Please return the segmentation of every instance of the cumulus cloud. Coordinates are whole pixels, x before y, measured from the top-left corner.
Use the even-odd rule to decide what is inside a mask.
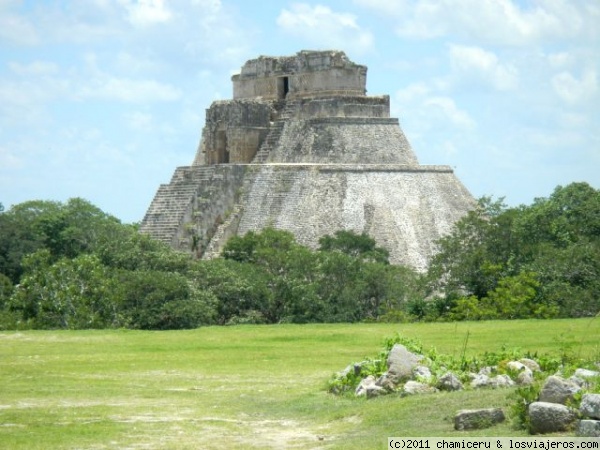
[[[446,120],[458,127],[469,129],[475,127],[475,122],[467,112],[458,108],[454,100],[448,97],[437,96],[426,99],[423,104],[430,111],[433,116],[436,116],[442,120]]]
[[[97,98],[105,100],[114,100],[126,102],[142,102],[147,103],[159,101],[165,101],[165,102],[178,100],[182,95],[180,90],[169,84],[149,79],[139,79],[121,78],[106,74],[93,79],[80,89],[78,96],[83,99],[88,98]]]
[[[557,95],[564,101],[572,104],[584,101],[588,101],[593,98],[598,91],[598,84],[597,75],[594,70],[586,70],[579,79],[569,72],[565,71],[555,75],[552,79],[552,85]]]
[[[500,63],[499,58],[492,52],[487,51],[479,47],[452,45],[450,47],[450,54],[452,69],[461,79],[477,80],[490,85],[496,89],[501,91],[515,89],[518,84],[518,71],[513,65]]]
[[[59,68],[56,63],[38,60],[36,60],[29,63],[21,63],[12,61],[8,63],[8,67],[11,72],[19,76],[43,76],[54,75],[59,72]]]
[[[403,37],[426,39],[455,34],[481,41],[512,45],[521,45],[531,43],[546,38],[569,38],[585,36],[598,38],[597,23],[600,13],[591,1],[569,2],[565,0],[541,0],[530,6],[522,6],[514,0],[463,0],[459,2],[452,0],[418,0],[391,2],[385,2],[381,0],[354,0],[356,4],[377,12],[396,21],[396,32]]]
[[[125,8],[128,13],[128,20],[135,26],[145,27],[169,21],[172,17],[172,14],[170,10],[166,5],[164,0],[118,0],[121,5]]]
[[[317,5],[313,7],[304,3],[291,4],[290,9],[283,9],[277,19],[277,25],[287,33],[302,38],[312,46],[334,48],[346,48],[358,53],[364,53],[373,47],[373,36],[370,31],[362,29],[357,23],[357,17],[351,14],[335,12],[327,6]]]
[[[22,45],[33,45],[39,43],[39,36],[34,26],[31,21],[22,16],[16,11],[20,5],[20,2],[9,0],[0,2],[0,41],[6,41]]]

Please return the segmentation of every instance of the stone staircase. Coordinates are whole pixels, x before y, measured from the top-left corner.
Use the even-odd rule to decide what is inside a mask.
[[[173,240],[182,225],[186,213],[192,206],[201,185],[210,181],[213,175],[214,169],[210,166],[177,167],[170,184],[161,184],[140,226],[140,232],[149,234],[154,238],[169,244],[174,244]]]
[[[292,116],[294,111],[297,106],[297,102],[293,101],[287,101],[276,121],[274,121],[268,134],[252,161],[253,164],[259,164],[266,163],[270,153],[277,145],[281,137],[286,121]]]

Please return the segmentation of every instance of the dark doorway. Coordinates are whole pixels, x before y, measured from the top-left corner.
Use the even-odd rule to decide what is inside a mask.
[[[286,97],[289,91],[289,77],[280,77],[277,81],[277,95],[279,100],[284,100]]]
[[[216,141],[217,159],[216,163],[219,164],[225,163],[229,163],[229,152],[227,148],[227,139],[225,129],[217,131]]]

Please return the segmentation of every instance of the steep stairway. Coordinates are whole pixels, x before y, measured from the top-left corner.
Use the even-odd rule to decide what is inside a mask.
[[[200,185],[211,180],[214,170],[212,166],[195,166],[191,167],[180,167],[176,169],[170,184],[161,184],[140,226],[140,232],[149,234],[158,240],[171,244],[183,222],[185,214],[192,205],[195,199]]]

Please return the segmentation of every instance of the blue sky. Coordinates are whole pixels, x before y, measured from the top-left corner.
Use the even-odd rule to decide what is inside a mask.
[[[0,201],[6,208],[23,201],[37,199],[64,201],[72,197],[83,197],[125,222],[140,222],[160,183],[168,182],[176,166],[192,164],[204,121],[204,112],[214,100],[231,98],[231,77],[247,60],[262,55],[291,55],[302,49],[343,49],[353,61],[368,66],[367,87],[371,95],[390,94],[393,117],[397,117],[422,164],[449,164],[474,196],[503,197],[509,205],[528,204],[536,197],[547,197],[556,186],[583,180],[600,189],[600,2],[594,0],[346,0],[342,1],[152,0],[0,0]]]

